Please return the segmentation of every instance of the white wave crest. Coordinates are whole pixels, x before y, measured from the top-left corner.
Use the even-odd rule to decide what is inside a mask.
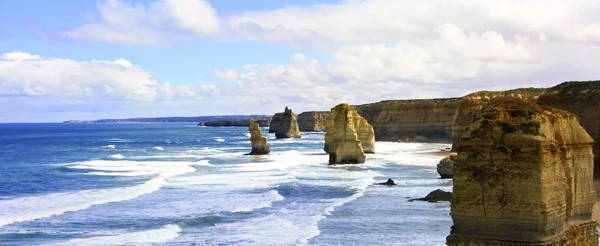
[[[17,198],[9,200],[0,200],[0,226],[2,226],[13,223],[38,219],[62,214],[66,212],[83,210],[95,205],[130,200],[146,194],[154,192],[160,189],[166,182],[163,178],[158,177],[139,185],[121,188],[88,190],[69,193],[55,193],[46,195]]]
[[[105,145],[107,146],[102,146],[102,148],[111,149],[115,149],[115,145]]]
[[[181,231],[182,231],[180,227],[174,224],[170,224],[161,228],[136,232],[126,233],[118,235],[108,236],[102,236],[71,240],[69,243],[76,245],[112,245],[135,244],[160,243],[165,243],[178,237],[179,237]]]
[[[160,146],[158,146],[154,147],[155,150],[164,151],[164,148]]]
[[[219,137],[214,139],[219,142],[223,142],[226,141],[222,138]]]
[[[79,169],[85,169],[96,170],[87,174],[92,175],[119,176],[137,176],[160,175],[164,177],[171,177],[195,171],[196,169],[191,166],[197,163],[193,162],[173,162],[151,161],[116,161],[95,160],[91,161],[78,162],[67,165],[68,168]]]
[[[125,157],[121,154],[113,154],[115,155],[110,155],[109,158],[114,159],[124,159]]]

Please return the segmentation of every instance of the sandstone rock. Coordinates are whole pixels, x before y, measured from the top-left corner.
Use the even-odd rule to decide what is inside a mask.
[[[318,132],[325,131],[325,123],[328,117],[330,112],[326,111],[312,111],[310,112],[304,112],[298,115],[299,130],[303,132]]]
[[[275,133],[276,138],[300,138],[301,134],[299,130],[298,122],[296,116],[292,111],[292,110],[287,107],[286,107],[284,112],[282,113],[281,117],[281,121]]]
[[[411,199],[408,201],[425,201],[433,203],[441,201],[451,201],[452,197],[452,192],[449,192],[438,189],[436,189],[428,194],[427,196],[423,198]]]
[[[282,121],[281,121],[283,113],[275,113],[270,122],[269,133],[273,133],[277,132],[280,127],[282,123]]]
[[[387,178],[389,179],[385,182],[379,183],[375,183],[378,185],[393,186],[397,184],[390,178]]]
[[[258,124],[254,122],[249,122],[249,130],[251,135],[250,137],[252,148],[251,153],[250,151],[249,155],[262,155],[269,154],[270,152],[269,144],[267,142],[266,138],[262,136],[262,130]]]
[[[593,166],[592,139],[583,128],[574,114],[561,110],[538,105],[524,100],[514,99],[501,102],[495,106],[489,105],[474,116],[471,124],[466,128],[459,139],[458,154],[454,159],[453,182],[454,186],[451,204],[451,215],[454,223],[447,241],[449,245],[598,245],[598,236],[595,223],[590,219],[595,199],[592,172]]]
[[[359,114],[365,118],[373,127],[378,141],[397,141],[420,142],[450,142],[452,134],[452,126],[454,121],[456,110],[460,102],[460,98],[445,98],[443,99],[403,100],[392,100],[356,106]]]
[[[600,91],[600,81],[589,81],[587,82],[566,82],[550,88],[546,89],[544,93],[537,99],[538,103],[548,106],[565,110],[573,113],[579,117],[581,124],[594,140],[595,144],[594,146],[595,164],[594,172],[596,177],[600,178]]]
[[[508,99],[516,99],[535,100],[546,90],[542,88],[521,88],[507,91],[482,91],[469,94],[463,97],[460,101],[459,105],[456,109],[454,123],[452,126],[452,144],[453,142],[452,150],[455,151],[459,146],[458,139],[464,131],[473,121],[476,115],[487,105],[494,105]]]
[[[440,175],[442,179],[448,179],[452,178],[453,170],[453,165],[454,161],[453,160],[453,156],[449,156],[441,160],[437,166],[437,171]]]
[[[347,104],[343,103],[333,107],[326,123],[325,145],[324,150],[330,155],[329,164],[356,164],[365,162],[365,148],[372,153],[374,152],[374,136],[372,126],[363,118],[358,114],[355,108]]]

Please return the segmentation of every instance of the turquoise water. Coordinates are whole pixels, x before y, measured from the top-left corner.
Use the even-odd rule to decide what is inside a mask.
[[[192,124],[164,124],[0,124],[0,244],[5,245],[191,245],[443,245],[450,229],[449,203],[407,202],[408,198],[422,197],[434,189],[451,190],[451,181],[439,179],[434,167],[441,158],[419,153],[450,147],[446,144],[425,144],[376,142],[376,154],[367,156],[367,162],[361,166],[326,166],[328,157],[322,152],[324,133],[304,133],[301,139],[277,140],[263,128],[273,151],[269,156],[244,156],[250,149],[248,129],[243,127],[213,128],[196,126]],[[376,182],[384,182],[388,177],[396,180],[397,187],[372,186]]]

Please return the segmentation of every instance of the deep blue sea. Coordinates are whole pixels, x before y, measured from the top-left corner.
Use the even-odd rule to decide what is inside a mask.
[[[452,224],[449,203],[408,202],[408,198],[422,197],[434,189],[451,190],[451,181],[440,179],[434,168],[441,157],[423,153],[451,146],[447,144],[429,144],[376,142],[376,154],[368,155],[365,165],[327,166],[328,157],[323,151],[323,133],[304,133],[301,139],[277,140],[263,129],[271,147],[271,154],[266,156],[245,156],[250,150],[248,129],[244,127],[198,127],[193,124],[167,123],[145,124],[0,124],[0,245],[292,245],[444,245]],[[373,186],[374,182],[384,182],[389,177],[399,185],[394,187]]]

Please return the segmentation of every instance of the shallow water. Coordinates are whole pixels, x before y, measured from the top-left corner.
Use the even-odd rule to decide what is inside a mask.
[[[423,144],[376,142],[376,154],[368,155],[366,164],[359,166],[326,166],[328,158],[322,151],[323,133],[304,133],[301,139],[275,140],[273,134],[267,134],[272,153],[267,156],[245,156],[250,147],[247,127],[210,128],[184,124],[0,124],[0,220],[0,243],[10,245],[44,244],[65,245],[165,244],[234,245],[443,245],[450,229],[449,203],[407,202],[408,198],[422,197],[434,189],[451,190],[451,181],[439,179],[434,167],[441,157],[418,154],[450,146],[446,144]],[[394,187],[372,186],[376,182],[382,182],[392,177],[399,185]]]

